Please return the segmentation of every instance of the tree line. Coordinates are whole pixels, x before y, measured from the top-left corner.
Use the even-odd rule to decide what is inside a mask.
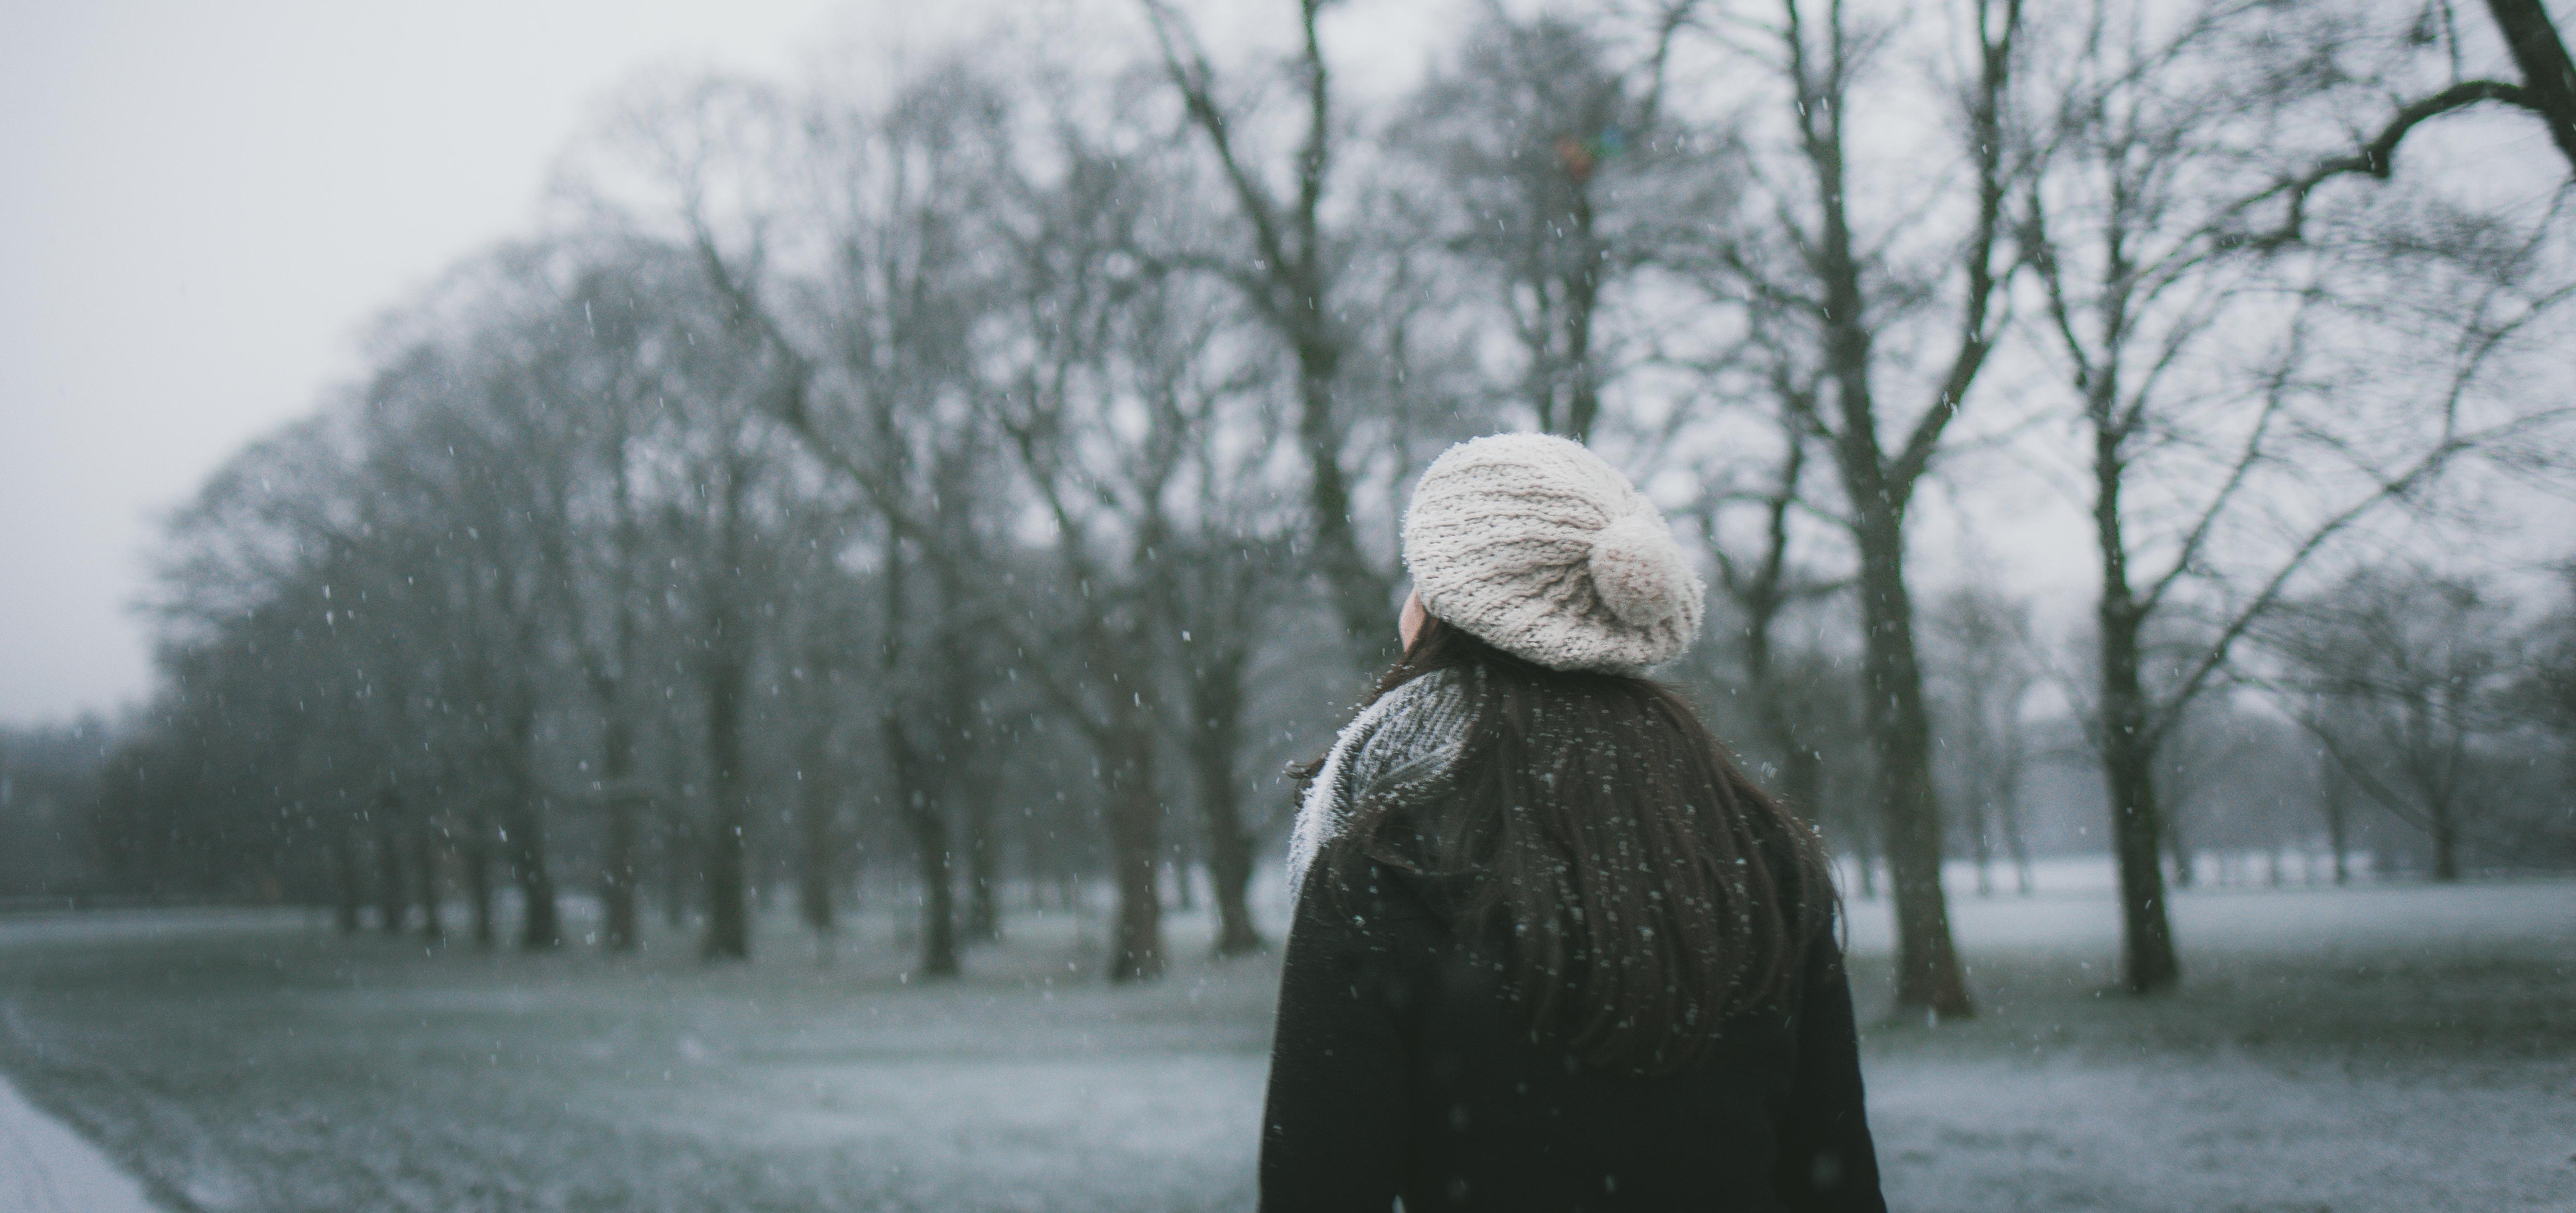
[[[1287,808],[1278,763],[1306,752],[1391,653],[1398,514],[1411,477],[1452,440],[1511,427],[1566,433],[1623,463],[1694,538],[1717,606],[1689,681],[1773,788],[1808,810],[1894,902],[1901,1011],[1971,1014],[1948,917],[1944,856],[2024,850],[2028,773],[2068,754],[2097,774],[2120,880],[2126,985],[2150,993],[2179,979],[2165,902],[2196,790],[2230,740],[2294,726],[2322,758],[2319,796],[2421,824],[2447,877],[2471,850],[2528,862],[2568,846],[2565,769],[2567,624],[2523,565],[2481,564],[2456,541],[2566,493],[2571,113],[2565,51],[2538,5],[2496,0],[2487,13],[2265,2],[1900,5],[1486,7],[1392,96],[1347,83],[1333,53],[1367,18],[1322,0],[1283,3],[1278,46],[1222,54],[1181,7],[1143,0],[1116,35],[1004,38],[831,84],[666,74],[625,90],[562,159],[543,232],[466,259],[374,326],[366,377],[229,461],[172,520],[158,586],[163,687],[106,757],[95,801],[103,863],[136,884],[280,893],[435,932],[451,880],[478,941],[558,946],[567,880],[598,899],[601,947],[636,948],[648,904],[694,909],[709,958],[748,956],[756,899],[775,886],[827,937],[863,873],[908,864],[925,975],[1002,929],[1005,899],[1106,878],[1116,894],[1107,975],[1148,980],[1168,962],[1162,907],[1204,872],[1223,954],[1263,947],[1248,891]],[[2038,511],[2063,509],[2091,590],[2067,620],[1984,584]],[[2501,197],[2404,171],[2463,109],[2522,130]]]

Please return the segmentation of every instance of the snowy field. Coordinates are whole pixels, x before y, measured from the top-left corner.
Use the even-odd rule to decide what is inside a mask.
[[[170,1210],[1248,1210],[1274,962],[1203,962],[1206,923],[1181,916],[1172,978],[1147,990],[1108,990],[1092,974],[1101,924],[1035,915],[1013,920],[1009,944],[975,953],[964,982],[924,988],[907,980],[891,922],[863,920],[823,967],[810,944],[778,925],[753,966],[703,970],[676,937],[641,959],[614,963],[579,948],[539,959],[329,934],[300,913],[196,912],[0,920],[0,1062],[27,1097],[97,1141]],[[2189,979],[2181,996],[2141,1003],[2106,992],[2117,921],[2105,896],[2079,888],[1958,901],[1954,912],[1985,1014],[1966,1025],[1875,1025],[1866,1038],[1872,1105],[1893,1205],[1901,1210],[2371,1211],[2576,1209],[2576,882],[2191,892],[2176,905]],[[1853,936],[1864,1013],[1886,1002],[1886,906],[1856,903]]]

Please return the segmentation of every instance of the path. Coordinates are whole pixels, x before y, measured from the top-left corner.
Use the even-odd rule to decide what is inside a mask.
[[[76,1132],[27,1102],[5,1075],[0,1075],[0,1213],[157,1213],[140,1185]]]

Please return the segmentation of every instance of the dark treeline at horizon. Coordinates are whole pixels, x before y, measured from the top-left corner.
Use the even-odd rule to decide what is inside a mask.
[[[693,924],[709,959],[749,956],[757,895],[786,889],[807,929],[829,936],[871,888],[917,903],[918,971],[946,976],[1021,903],[1111,886],[1110,979],[1160,975],[1165,905],[1207,889],[1224,955],[1273,943],[1248,891],[1288,820],[1283,763],[1313,755],[1392,652],[1400,505],[1420,468],[1461,437],[1536,428],[1590,442],[1658,497],[1710,584],[1708,634],[1670,670],[1764,783],[1808,813],[1897,917],[1899,1008],[1968,1015],[1941,865],[1969,859],[1994,892],[2027,891],[2030,856],[2109,853],[2119,872],[2128,988],[2167,989],[2182,971],[2164,900],[2207,852],[2356,856],[2433,878],[2576,864],[2576,575],[2496,541],[2571,490],[2569,169],[2531,137],[2510,198],[2426,170],[2459,124],[2567,124],[2543,92],[2446,86],[2455,63],[2519,64],[2487,24],[2432,30],[2392,7],[2088,3],[1865,15],[1790,2],[1741,29],[1691,5],[1482,14],[1401,98],[1361,104],[1338,86],[1318,4],[1279,6],[1301,35],[1285,62],[1220,60],[1183,11],[1148,1],[1125,42],[1037,47],[1003,38],[872,79],[867,99],[769,80],[658,76],[625,91],[563,159],[546,228],[464,260],[374,325],[365,377],[229,460],[171,520],[158,564],[159,690],[116,725],[5,735],[0,892],[287,900],[488,946],[563,947],[565,896],[596,898],[603,949],[634,950],[650,914]],[[2041,601],[1997,562],[2083,568],[2081,601]]]

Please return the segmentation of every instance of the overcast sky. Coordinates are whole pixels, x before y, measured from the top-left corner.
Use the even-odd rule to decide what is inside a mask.
[[[818,45],[857,37],[921,37],[924,5],[818,0],[559,0],[428,4],[119,2],[0,5],[0,358],[0,722],[43,721],[138,700],[149,686],[148,640],[129,604],[143,590],[144,554],[157,519],[241,442],[311,407],[326,385],[355,373],[353,336],[371,315],[469,249],[532,225],[549,163],[602,95],[639,68],[679,62],[788,73]]]
[[[312,408],[325,390],[358,374],[354,338],[377,312],[478,246],[535,228],[551,163],[619,83],[648,68],[714,66],[792,77],[992,29],[998,15],[1045,22],[1055,46],[1071,31],[1112,39],[1133,35],[1133,0],[457,0],[437,6],[281,0],[0,4],[0,658],[0,724],[51,721],[140,701],[151,681],[146,627],[133,610],[159,519],[244,441]],[[1365,94],[1400,87],[1466,8],[1464,0],[1370,0],[1326,27],[1343,85]],[[2048,522],[2042,541],[1989,544],[2031,587],[2072,588],[2085,567],[2068,504],[2023,493],[1997,496],[1999,534]],[[1275,0],[1202,0],[1208,35],[1222,52],[1287,33],[1288,5]],[[2536,151],[2480,146],[2474,164],[2550,163],[2528,123],[2493,127]],[[2469,123],[2453,122],[2444,142],[2476,141]]]
[[[325,389],[358,373],[354,338],[371,317],[464,253],[535,225],[548,169],[604,96],[639,70],[679,64],[801,75],[824,58],[938,44],[990,26],[996,14],[1102,27],[1071,12],[1133,13],[1106,0],[516,0],[415,5],[279,0],[0,4],[0,632],[0,724],[54,720],[141,700],[151,679],[146,627],[133,611],[157,521],[240,443],[311,408]],[[1440,4],[1377,4],[1337,32],[1365,73],[1417,58]],[[1220,0],[1205,7],[1211,40],[1224,47],[1258,35],[1263,12]]]

